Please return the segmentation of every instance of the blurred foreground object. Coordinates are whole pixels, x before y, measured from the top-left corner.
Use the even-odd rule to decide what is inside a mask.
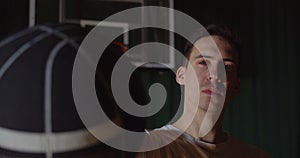
[[[103,144],[90,134],[83,124],[78,115],[74,104],[72,92],[72,72],[74,60],[79,46],[81,42],[88,32],[88,30],[76,25],[58,24],[60,25],[42,25],[29,28],[15,34],[0,42],[0,146],[0,157],[44,157],[51,158],[68,157],[72,158],[79,157],[89,158],[102,156],[105,157],[124,157],[124,153],[109,147]],[[108,107],[110,113],[115,113],[114,109]],[[112,52],[121,54],[123,52]]]

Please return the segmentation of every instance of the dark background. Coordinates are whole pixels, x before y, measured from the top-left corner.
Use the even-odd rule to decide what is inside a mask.
[[[242,45],[241,93],[238,97],[234,98],[227,112],[224,127],[230,133],[242,140],[256,145],[271,153],[274,158],[279,158],[284,157],[295,158],[299,157],[299,107],[299,90],[300,86],[299,81],[299,59],[300,55],[299,50],[299,16],[298,6],[295,1],[289,0],[265,0],[241,1],[237,0],[221,1],[214,0],[204,1],[178,1],[175,2],[175,8],[186,13],[196,19],[204,26],[211,23],[224,23],[233,27],[240,34]],[[2,0],[0,3],[0,40],[28,26],[28,14],[29,4],[28,0]],[[50,22],[54,23],[58,22],[58,0],[37,0],[37,24],[49,23]],[[150,80],[152,75],[158,75],[165,81],[170,81],[173,77],[171,71],[164,69],[147,69],[144,76]],[[160,121],[154,119],[148,121],[148,127],[160,126]],[[174,110],[170,105],[170,109],[163,112],[164,119],[168,119]],[[169,100],[167,100],[167,104],[172,105],[178,96],[175,92]],[[166,87],[172,88],[176,83],[171,81]]]

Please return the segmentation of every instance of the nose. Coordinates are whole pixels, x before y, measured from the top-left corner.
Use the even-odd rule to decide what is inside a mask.
[[[224,69],[224,65],[222,60],[221,62],[215,63],[217,64],[212,64],[207,75],[208,75],[207,80],[213,82],[218,83],[225,82],[226,80],[226,70]]]
[[[221,80],[218,76],[214,75],[209,75],[207,79],[210,81],[214,81],[218,83],[221,83]]]

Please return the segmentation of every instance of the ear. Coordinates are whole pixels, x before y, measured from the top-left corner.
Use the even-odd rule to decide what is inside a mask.
[[[236,84],[234,88],[233,94],[235,95],[239,94],[240,90],[241,82],[239,78],[238,77]]]
[[[185,69],[182,65],[181,67],[179,67],[176,73],[176,82],[180,85],[184,85],[184,83],[185,75],[184,77]]]

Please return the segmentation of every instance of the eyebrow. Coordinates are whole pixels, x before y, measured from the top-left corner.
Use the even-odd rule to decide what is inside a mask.
[[[212,59],[214,57],[210,56],[204,56],[199,53],[195,58],[207,58]]]
[[[196,58],[204,58],[213,59],[213,57],[211,56],[204,56],[200,54],[195,57]],[[223,58],[223,61],[227,61],[232,62],[236,64],[238,63],[233,59],[229,58]]]

